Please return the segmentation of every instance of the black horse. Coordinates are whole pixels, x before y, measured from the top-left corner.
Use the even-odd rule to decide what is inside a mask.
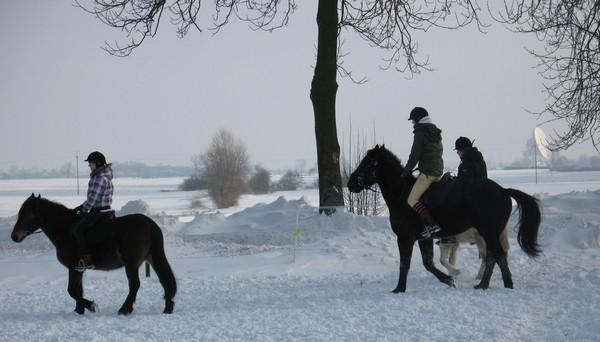
[[[487,244],[487,253],[484,273],[480,283],[474,288],[487,290],[495,263],[500,267],[505,288],[513,288],[512,277],[508,266],[506,254],[500,243],[500,235],[510,217],[512,209],[511,197],[516,200],[520,213],[517,240],[523,251],[530,257],[538,257],[541,252],[537,239],[541,216],[537,200],[533,197],[518,190],[503,188],[492,180],[479,182],[457,181],[443,184],[434,183],[421,199],[431,210],[432,214],[442,227],[440,237],[456,235],[472,227],[476,228]],[[416,180],[412,175],[404,178],[400,177],[404,169],[397,157],[383,146],[376,145],[373,149],[369,150],[348,181],[348,189],[355,193],[371,188],[377,182],[389,209],[391,227],[396,235],[400,256],[400,271],[398,284],[393,292],[397,293],[406,291],[406,284],[414,242],[418,240],[425,268],[436,276],[442,282],[454,288],[454,279],[436,268],[433,263],[433,243],[431,239],[420,239],[420,234],[423,230],[423,225],[419,217],[408,205],[407,198]]]
[[[138,272],[139,266],[146,260],[152,265],[164,290],[165,307],[163,313],[172,313],[174,306],[173,298],[176,292],[176,280],[164,253],[163,238],[162,232],[156,223],[146,215],[134,214],[121,217],[101,223],[91,231],[101,232],[104,236],[101,242],[90,245],[94,264],[96,269],[108,271],[125,266],[129,284],[129,293],[118,313],[126,315],[133,311],[133,307],[140,284]],[[21,206],[11,237],[16,242],[21,242],[40,227],[56,248],[58,261],[69,269],[69,276],[68,293],[76,302],[75,313],[84,314],[85,308],[94,313],[97,308],[95,303],[83,297],[82,277],[83,273],[75,271],[78,259],[77,248],[68,228],[78,220],[76,213],[62,205],[32,194]]]

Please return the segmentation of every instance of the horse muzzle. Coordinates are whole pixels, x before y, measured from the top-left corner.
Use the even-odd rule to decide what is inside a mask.
[[[29,234],[28,232],[24,231],[13,231],[11,235],[11,237],[14,242],[19,243],[23,241]]]
[[[22,241],[23,241],[24,237],[25,237],[24,234],[18,234],[13,232],[11,235],[11,237],[13,241],[18,243]]]
[[[358,193],[364,189],[365,188],[364,181],[362,175],[352,174],[347,184],[348,190],[354,193]]]

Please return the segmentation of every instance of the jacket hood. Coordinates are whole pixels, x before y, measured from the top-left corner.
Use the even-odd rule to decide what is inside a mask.
[[[112,164],[108,164],[97,168],[95,171],[90,174],[91,177],[100,176],[105,177],[112,181],[113,177],[113,173],[112,168],[111,169]]]
[[[435,140],[440,139],[441,139],[441,130],[434,125],[436,124],[428,123],[418,123],[414,125],[414,133],[421,132],[425,133],[426,134],[431,138]]]

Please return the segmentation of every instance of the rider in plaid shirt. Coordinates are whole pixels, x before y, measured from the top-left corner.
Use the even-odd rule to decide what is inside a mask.
[[[79,259],[76,270],[82,272],[86,269],[94,268],[92,262],[87,240],[86,235],[90,228],[103,218],[113,214],[110,205],[112,204],[113,186],[112,181],[113,177],[111,165],[106,163],[106,159],[102,153],[96,151],[91,153],[85,161],[87,161],[91,171],[86,201],[74,210],[83,217],[80,221],[72,227],[72,233],[78,245]]]

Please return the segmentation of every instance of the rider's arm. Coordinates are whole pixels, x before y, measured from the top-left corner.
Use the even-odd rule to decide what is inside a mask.
[[[106,182],[105,177],[96,177],[93,181],[88,187],[87,198],[83,205],[83,210],[88,213],[100,199],[103,193],[106,186]]]
[[[411,173],[417,164],[422,154],[423,150],[424,138],[423,134],[416,132],[414,135],[413,143],[408,161],[402,175],[405,176]]]

